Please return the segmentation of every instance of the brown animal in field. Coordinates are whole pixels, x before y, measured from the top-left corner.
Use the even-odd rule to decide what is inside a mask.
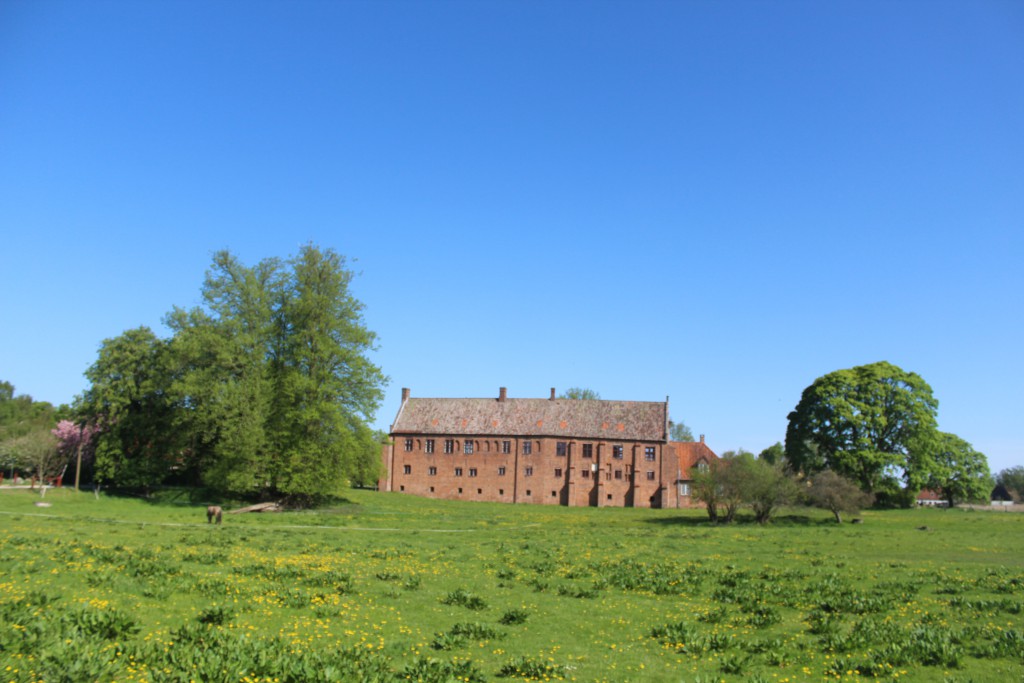
[[[207,511],[208,523],[212,523],[215,517],[217,525],[220,525],[222,521],[222,514],[223,512],[221,507],[214,505],[210,505],[212,506],[208,506]]]

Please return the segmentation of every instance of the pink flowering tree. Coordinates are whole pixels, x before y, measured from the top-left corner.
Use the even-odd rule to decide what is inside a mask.
[[[68,420],[61,420],[51,432],[57,439],[57,451],[64,463],[69,464],[73,473],[80,449],[81,453],[82,463],[87,465],[91,463],[94,455],[94,438],[98,430],[94,425],[80,425]]]

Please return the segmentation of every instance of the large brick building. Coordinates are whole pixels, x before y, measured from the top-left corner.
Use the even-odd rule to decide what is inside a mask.
[[[654,402],[558,399],[553,388],[549,399],[510,398],[502,387],[497,398],[411,398],[409,389],[402,389],[402,402],[390,431],[391,443],[384,446],[382,456],[387,473],[380,483],[381,490],[448,499],[583,506],[653,507],[685,507],[690,505],[690,474],[718,457],[703,442],[670,442],[668,401]]]

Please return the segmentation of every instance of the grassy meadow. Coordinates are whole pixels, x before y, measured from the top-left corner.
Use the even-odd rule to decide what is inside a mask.
[[[427,500],[358,490],[329,510],[225,516],[223,526],[206,525],[204,506],[167,493],[155,502],[52,489],[45,494],[0,488],[0,673],[3,681],[181,681],[218,682],[575,680],[580,681],[766,682],[887,680],[1006,683],[1024,681],[1024,515],[1008,512],[953,510],[866,511],[861,524],[836,525],[829,514],[794,507],[765,528],[748,523],[712,527],[700,510],[576,509]]]

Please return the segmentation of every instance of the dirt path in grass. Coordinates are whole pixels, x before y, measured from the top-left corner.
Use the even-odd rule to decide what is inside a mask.
[[[220,525],[220,528],[233,528],[250,530],[321,530],[414,533],[473,533],[517,530],[542,526],[538,523],[522,525],[473,529],[439,529],[417,528],[374,527],[314,525],[274,524],[252,526]],[[46,513],[26,512],[0,511],[0,515],[36,517],[40,518],[147,526],[188,528],[214,526],[204,523],[144,522],[111,518],[83,517],[71,517]]]

